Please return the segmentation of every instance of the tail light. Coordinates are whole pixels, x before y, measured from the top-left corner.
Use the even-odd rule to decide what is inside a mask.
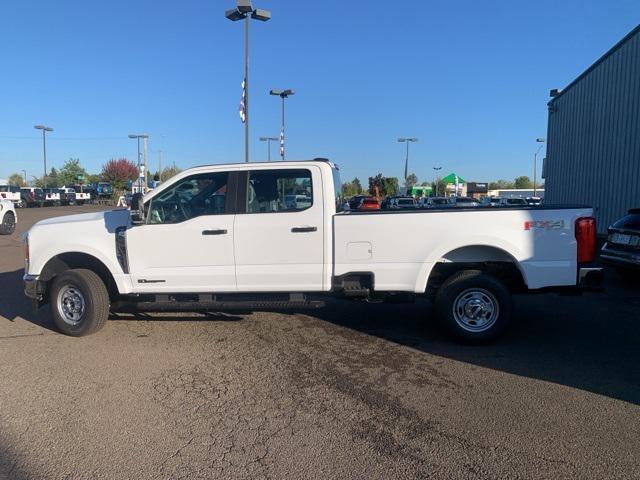
[[[0,198],[7,198],[6,195],[6,193],[2,192],[0,194]]]
[[[587,263],[595,261],[596,249],[596,220],[592,217],[581,217],[576,220],[575,225],[575,235],[577,242],[577,263]]]
[[[35,192],[31,191],[30,194],[32,200],[35,200]]]

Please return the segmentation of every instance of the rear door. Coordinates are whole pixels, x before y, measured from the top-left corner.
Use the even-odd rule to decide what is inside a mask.
[[[126,239],[132,284],[135,292],[236,292],[233,237],[234,233],[234,202],[227,200],[231,185],[236,177],[233,173],[217,171],[191,175],[177,181],[170,187],[154,196],[144,208],[148,212],[146,224],[134,226],[127,230]]]
[[[275,291],[293,292],[298,291],[321,291],[323,287],[324,249],[324,214],[321,173],[317,166],[310,166],[306,168],[258,169],[247,172],[239,190],[241,197],[238,208],[245,213],[238,213],[235,220],[235,235],[236,275],[238,291],[262,292]]]

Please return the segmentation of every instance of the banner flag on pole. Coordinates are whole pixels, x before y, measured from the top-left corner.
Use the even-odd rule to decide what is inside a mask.
[[[246,83],[244,79],[241,85],[242,89],[241,100],[239,106],[239,115],[242,123],[245,123],[246,119],[245,99],[246,93],[245,87]]]
[[[284,160],[285,148],[285,140],[284,127],[282,127],[280,133],[280,139],[279,137],[280,143],[280,155]]]

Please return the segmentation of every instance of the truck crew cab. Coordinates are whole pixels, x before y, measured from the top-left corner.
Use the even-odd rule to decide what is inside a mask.
[[[591,265],[595,252],[595,222],[589,207],[455,208],[421,210],[343,211],[338,167],[325,159],[310,161],[216,165],[193,168],[180,173],[142,198],[136,195],[130,210],[117,210],[46,219],[32,226],[25,239],[25,292],[39,304],[49,302],[56,326],[67,335],[82,336],[101,329],[111,310],[159,311],[252,309],[319,307],[327,295],[366,299],[433,297],[439,321],[458,338],[474,342],[493,340],[508,324],[512,315],[511,293],[597,284],[602,270]],[[298,196],[309,200],[290,201]]]

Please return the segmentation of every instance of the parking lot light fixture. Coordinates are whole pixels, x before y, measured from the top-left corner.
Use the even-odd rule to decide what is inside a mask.
[[[434,167],[436,166],[433,167],[434,173],[434,180],[435,194],[432,193],[433,196],[438,196],[438,186],[437,177],[440,170],[442,170],[442,166]]]
[[[46,145],[46,132],[52,132],[53,128],[43,125],[39,124],[34,126],[35,129],[42,131],[43,143],[43,161],[44,165],[43,186],[46,187],[47,185],[47,168]]]
[[[269,93],[274,96],[279,96],[281,99],[281,121],[280,144],[280,155],[282,160],[285,160],[285,99],[290,96],[295,94],[295,90],[289,89],[281,90],[271,89]]]
[[[536,142],[541,144],[538,148],[534,155],[533,174],[533,196],[535,197],[537,192],[536,188],[537,172],[537,156],[542,148],[544,143],[546,142],[546,139],[542,137],[538,137],[540,138],[536,138]]]
[[[140,139],[147,139],[150,137],[146,134],[130,134],[129,133],[128,138],[137,140],[137,166],[139,174],[137,181],[138,186],[140,181],[141,165]],[[145,176],[147,170],[145,164],[145,170],[144,168]]]
[[[268,161],[271,161],[271,152],[270,145],[271,141],[277,141],[278,139],[278,137],[260,137],[259,140],[265,142],[266,140],[267,144],[268,156]]]
[[[237,0],[235,9],[225,10],[225,17],[233,22],[237,21],[244,20],[245,24],[244,31],[244,70],[243,93],[243,104],[245,143],[245,162],[249,162],[249,66],[249,23],[250,19],[258,20],[264,22],[268,21],[271,17],[271,12],[263,9],[254,9],[250,0]]]
[[[400,137],[399,139],[398,137],[398,142],[402,143],[406,143],[406,149],[405,166],[404,171],[405,187],[408,175],[409,152],[409,143],[418,141],[418,139],[414,137]]]

